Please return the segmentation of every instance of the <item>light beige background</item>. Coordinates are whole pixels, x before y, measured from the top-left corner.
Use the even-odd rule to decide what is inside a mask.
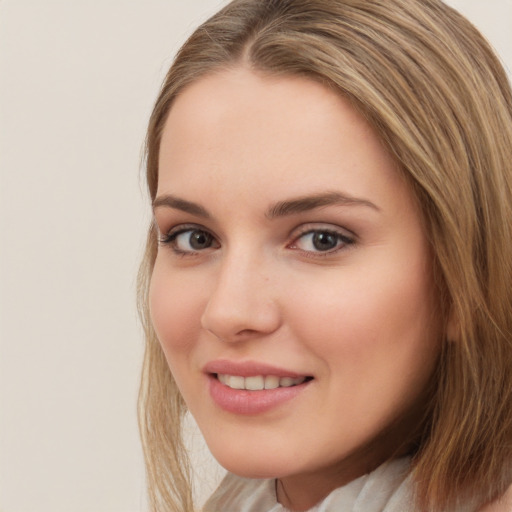
[[[139,162],[146,123],[160,83],[176,49],[196,24],[225,2],[221,0],[0,0],[0,512],[131,512],[144,510],[144,476],[136,426],[135,405],[142,344],[134,303],[135,277],[148,218],[145,195],[139,177]],[[451,0],[481,28],[512,70],[512,0]],[[200,476],[214,474],[198,492],[204,498],[219,475],[199,447],[194,451]]]

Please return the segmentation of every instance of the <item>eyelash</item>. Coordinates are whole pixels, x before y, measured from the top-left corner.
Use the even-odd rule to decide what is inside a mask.
[[[159,244],[163,246],[169,246],[173,251],[176,255],[181,256],[187,257],[194,256],[198,254],[203,251],[187,251],[179,249],[176,242],[177,238],[181,235],[185,233],[191,232],[195,232],[204,233],[210,237],[215,241],[215,237],[206,230],[196,225],[181,225],[177,227],[172,229],[166,234],[159,236]]]
[[[298,248],[302,253],[308,257],[315,258],[327,257],[332,256],[343,250],[346,250],[347,248],[355,243],[355,237],[351,236],[334,228],[328,228],[316,227],[314,228],[305,226],[303,230],[296,235],[292,243],[287,245],[288,248],[295,248],[299,240],[304,238],[309,235],[319,234],[332,236],[336,238],[336,247],[334,248],[323,251],[319,250],[303,250]]]
[[[355,237],[347,235],[339,230],[332,228],[314,228],[305,226],[302,231],[298,233],[287,247],[301,251],[306,256],[312,258],[319,258],[332,256],[342,250],[345,250],[356,242]],[[197,225],[180,225],[159,237],[159,245],[164,246],[169,246],[176,255],[183,257],[193,257],[198,255],[202,250],[183,250],[178,248],[177,243],[177,238],[182,234],[195,232],[202,233],[210,237],[213,242],[219,245],[214,236],[207,230]],[[307,236],[317,234],[335,236],[337,245],[335,248],[323,251],[319,250],[304,250],[297,247],[298,241]],[[210,249],[208,246],[205,250]]]

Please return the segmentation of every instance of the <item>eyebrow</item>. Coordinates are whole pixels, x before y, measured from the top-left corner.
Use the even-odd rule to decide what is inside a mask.
[[[300,213],[326,206],[338,205],[343,206],[365,206],[380,212],[380,209],[373,203],[366,199],[358,198],[338,192],[328,192],[300,197],[276,203],[268,211],[266,215],[269,219],[291,215]]]
[[[289,200],[277,202],[268,209],[265,216],[270,219],[301,213],[327,206],[335,205],[348,206],[364,206],[380,212],[380,210],[375,204],[366,199],[358,198],[338,192],[328,192],[295,198]],[[171,195],[168,194],[157,197],[153,202],[153,210],[162,207],[166,207],[179,210],[200,217],[208,219],[212,217],[206,209],[199,204]]]
[[[153,211],[158,208],[162,207],[166,207],[176,209],[200,217],[207,218],[211,217],[207,210],[198,204],[193,202],[170,195],[164,195],[158,197],[154,200],[152,205]]]

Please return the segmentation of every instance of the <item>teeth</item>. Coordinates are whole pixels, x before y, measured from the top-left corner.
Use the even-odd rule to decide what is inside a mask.
[[[280,379],[276,376],[266,376],[265,379],[265,389],[273,389],[278,388],[280,383]]]
[[[250,390],[260,390],[264,389],[265,385],[265,378],[261,376],[253,376],[249,377],[245,377],[245,389]]]
[[[238,376],[229,376],[228,375],[226,384],[230,387],[234,389],[238,389],[240,390],[245,389],[245,381],[244,377]]]
[[[289,387],[293,385],[293,381],[295,380],[289,377],[283,377],[285,378],[281,378],[279,383],[281,387]]]
[[[301,384],[306,380],[306,377],[290,378],[292,377],[262,376],[256,376],[246,377],[223,374],[217,374],[218,380],[223,384],[233,389],[242,390],[249,390],[253,391],[267,389],[275,389],[279,387],[289,387]]]

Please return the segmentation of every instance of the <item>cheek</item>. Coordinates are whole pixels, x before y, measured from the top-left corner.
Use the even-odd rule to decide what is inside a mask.
[[[170,355],[175,355],[188,352],[193,345],[200,327],[201,308],[202,302],[197,292],[197,288],[177,272],[173,272],[164,268],[157,259],[150,283],[149,300],[150,314],[154,329],[168,359]]]
[[[415,364],[431,354],[433,358],[436,353],[435,341],[439,336],[438,322],[435,318],[428,274],[420,270],[406,272],[402,266],[395,272],[390,271],[384,272],[378,266],[375,271],[349,275],[333,276],[326,280],[308,283],[307,293],[294,289],[292,305],[297,334],[309,347],[327,361],[342,362],[345,369],[354,373],[372,373],[377,369],[402,363],[405,367],[408,361]]]

